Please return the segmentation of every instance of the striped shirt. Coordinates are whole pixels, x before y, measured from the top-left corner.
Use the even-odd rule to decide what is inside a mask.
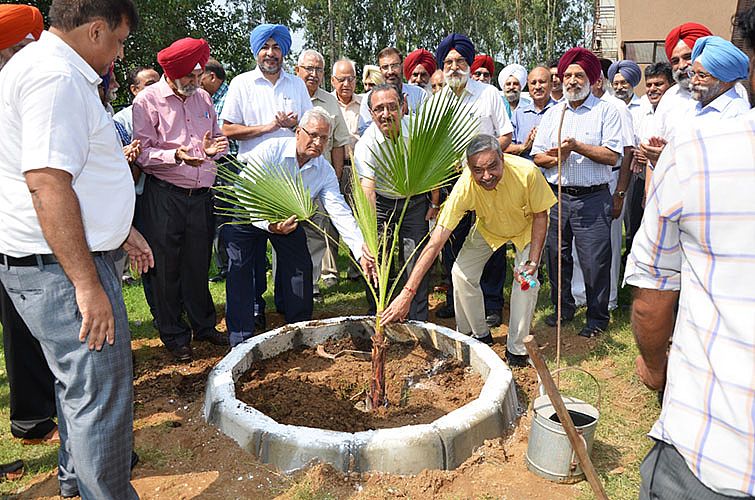
[[[699,481],[719,493],[738,496],[755,494],[755,303],[755,206],[752,201],[755,190],[755,111],[735,120],[722,120],[714,127],[680,129],[664,151],[654,174],[641,228],[635,237],[626,269],[625,283],[642,288],[662,290],[681,290],[679,308],[668,364],[668,375],[662,412],[649,435],[675,446]]]
[[[550,108],[544,115],[537,132],[531,153],[532,157],[558,146],[558,129],[563,106],[567,106],[561,134],[562,140],[571,137],[586,144],[606,147],[619,154],[623,154],[622,125],[618,112],[613,105],[590,94],[587,98],[577,109],[573,109],[566,101]],[[573,151],[567,158],[562,167],[562,186],[590,186],[604,184],[610,182],[612,165],[601,164]],[[547,181],[552,184],[558,184],[558,168],[543,169]]]

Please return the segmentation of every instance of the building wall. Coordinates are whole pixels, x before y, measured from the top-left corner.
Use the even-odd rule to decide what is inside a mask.
[[[737,9],[737,0],[616,0],[616,13],[617,39],[620,51],[624,41],[664,40],[669,31],[674,27],[686,22],[698,22],[710,28],[713,33],[729,40],[732,35],[731,19]]]

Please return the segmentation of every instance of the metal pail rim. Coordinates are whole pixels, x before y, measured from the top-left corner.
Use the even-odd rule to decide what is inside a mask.
[[[551,375],[555,375],[561,372],[569,370],[579,371],[586,374],[594,381],[598,391],[597,400],[595,406],[598,411],[600,411],[602,399],[602,390],[600,385],[596,377],[592,374],[586,370],[579,367],[563,367],[553,371]],[[538,392],[540,396],[545,395],[544,387],[541,382],[538,387]],[[534,398],[529,406],[533,407],[534,403]]]

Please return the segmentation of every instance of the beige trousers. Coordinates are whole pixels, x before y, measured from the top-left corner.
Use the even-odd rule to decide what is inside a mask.
[[[480,285],[480,279],[485,265],[494,251],[479,233],[474,228],[468,235],[452,269],[455,314],[458,331],[478,338],[483,337],[490,331],[486,323],[483,294]],[[509,332],[507,342],[508,351],[517,355],[527,355],[523,340],[529,333],[540,286],[532,287],[526,291],[522,291],[519,283],[514,279],[510,304]],[[516,249],[516,260],[517,266],[528,259],[530,245],[522,249]]]

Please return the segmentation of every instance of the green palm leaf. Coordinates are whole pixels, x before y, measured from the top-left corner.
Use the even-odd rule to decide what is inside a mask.
[[[477,131],[477,122],[470,105],[463,104],[461,100],[451,92],[440,92],[424,103],[416,113],[408,117],[408,139],[407,143],[399,138],[387,140],[377,146],[377,151],[372,151],[377,165],[373,165],[377,190],[396,197],[407,198],[431,191],[444,185],[457,175],[456,169],[463,156],[465,149]]]
[[[309,189],[304,186],[301,176],[292,174],[283,164],[263,164],[252,162],[244,165],[235,158],[229,157],[230,163],[238,168],[239,173],[224,165],[219,165],[217,175],[228,184],[216,187],[217,198],[232,205],[228,207],[220,206],[216,207],[221,213],[229,215],[244,222],[267,221],[271,223],[285,221],[294,214],[299,222],[308,220],[315,214],[316,209],[311,197]]]

